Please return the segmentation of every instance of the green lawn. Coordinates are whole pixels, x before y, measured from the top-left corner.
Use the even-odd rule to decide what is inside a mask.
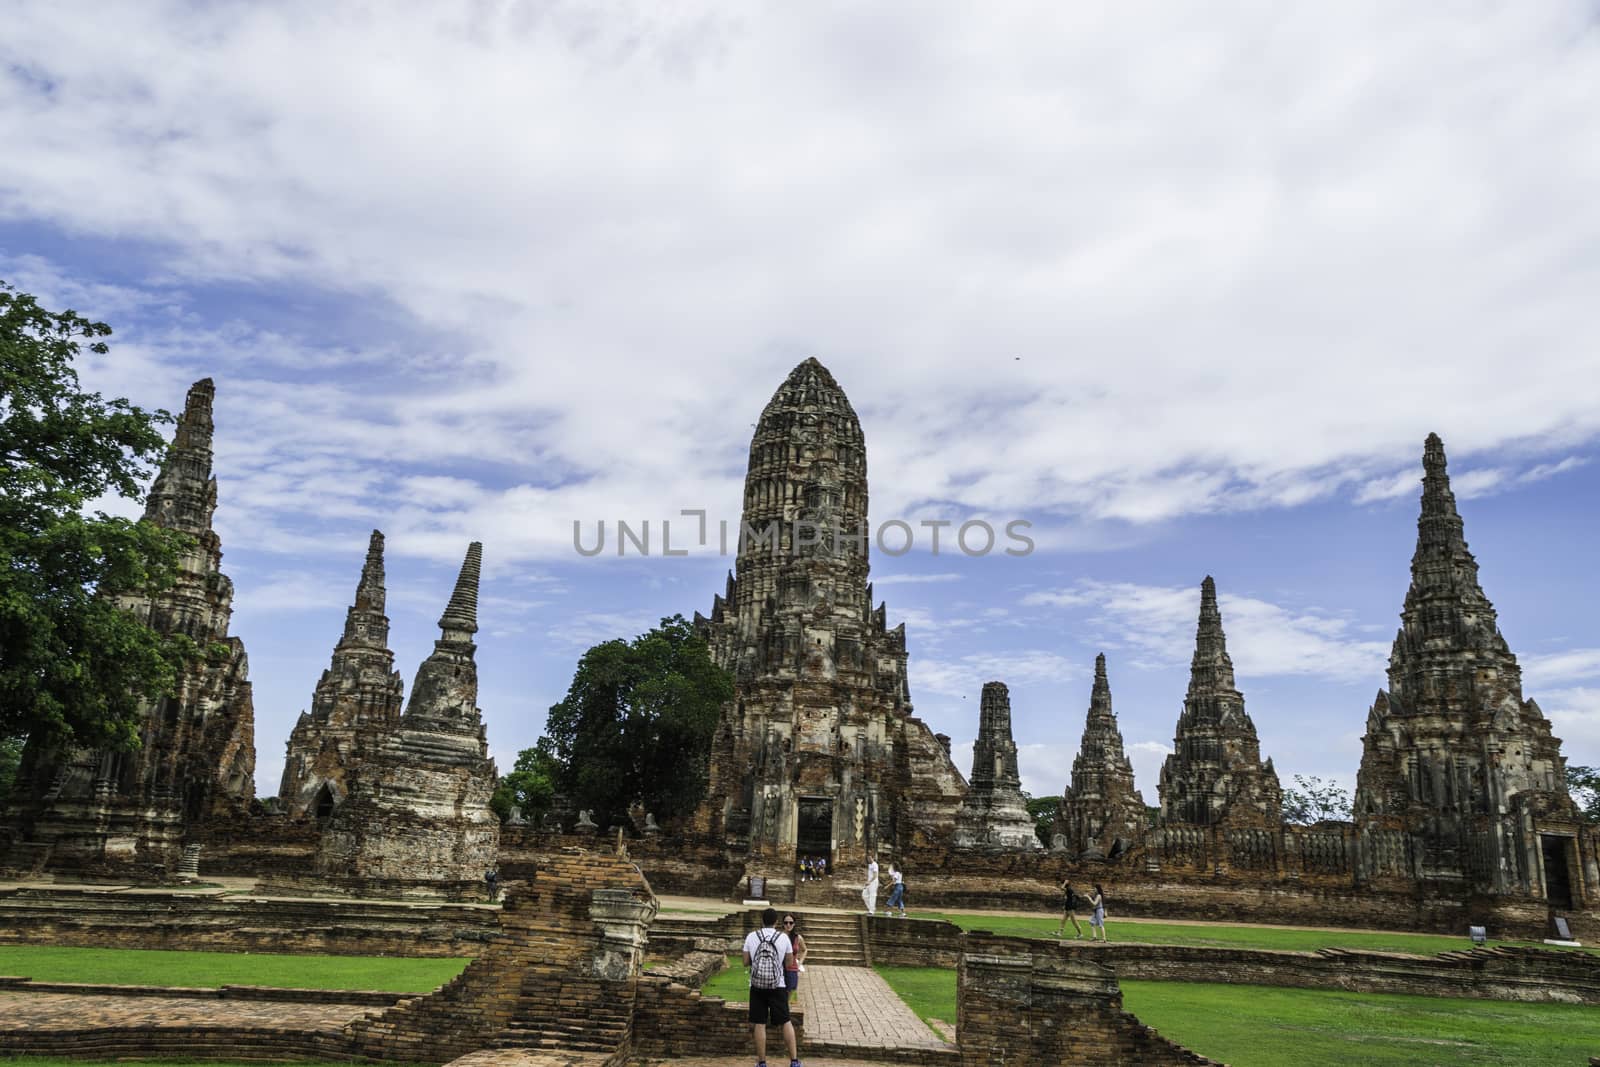
[[[1217,984],[1123,981],[1124,1007],[1168,1038],[1196,1052],[1237,1067],[1346,1067],[1350,1065],[1451,1064],[1477,1065],[1582,1063],[1600,1050],[1600,1012],[1590,1007]],[[882,968],[877,970],[920,1017],[956,1021],[956,974],[946,968]]]
[[[1588,1006],[1539,1004],[1219,984],[1124,981],[1124,1006],[1165,1036],[1201,1054],[1238,1067],[1346,1067],[1350,1065],[1452,1064],[1483,1065],[1581,1064],[1600,1051],[1600,1011]]]
[[[1312,951],[1324,948],[1360,949],[1428,955],[1473,947],[1468,937],[1396,932],[1351,932],[1260,926],[1217,926],[1149,921],[1119,923],[1113,918],[1108,920],[1107,931],[1113,941],[1231,948]],[[946,920],[968,930],[981,929],[1002,935],[1052,939],[1060,916],[1009,916],[964,912],[918,913],[918,918]],[[1088,936],[1087,919],[1080,917],[1086,940]],[[1493,945],[1528,944],[1524,942],[1489,942]],[[1073,934],[1070,924],[1066,929],[1068,939]]]
[[[262,1062],[236,1063],[217,1061],[177,1060],[83,1060],[67,1058],[28,1056],[11,1058],[0,1058],[0,1067],[106,1067],[108,1062],[113,1062],[119,1067],[263,1067]],[[295,1063],[291,1067],[353,1067],[349,1060],[336,1063]],[[398,1064],[392,1067],[405,1067]]]
[[[466,959],[326,956],[83,948],[0,944],[0,975],[23,976],[44,981],[213,988],[228,984],[321,989],[354,989],[396,992],[426,992],[450,980],[466,966]]]
[[[874,970],[885,980],[902,1000],[926,1023],[937,1018],[954,1029],[957,1020],[956,1003],[956,975],[953,970],[942,968],[875,966]],[[935,1030],[936,1036],[944,1037]]]
[[[712,976],[702,988],[702,993],[709,996],[717,996],[735,1002],[744,1002],[748,1000],[749,974],[743,963],[742,955],[731,955],[727,957],[728,967]]]

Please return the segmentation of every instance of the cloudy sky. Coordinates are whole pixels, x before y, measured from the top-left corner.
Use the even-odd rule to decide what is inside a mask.
[[[1010,683],[1027,789],[1060,791],[1082,728],[1095,652],[1107,652],[1116,709],[1148,801],[1182,701],[1201,577],[1213,573],[1246,705],[1280,771],[1353,781],[1366,709],[1380,684],[1408,578],[1424,435],[1444,436],[1470,539],[1504,631],[1573,762],[1600,763],[1600,569],[1600,202],[1600,34],[1590,2],[1190,6],[1141,4],[319,3],[17,3],[0,44],[0,279],[113,324],[113,353],[83,367],[89,385],[171,409],[194,378],[217,379],[219,527],[256,689],[259,792],[275,792],[285,741],[339,634],[371,528],[387,533],[393,644],[409,686],[468,540],[486,543],[480,702],[502,767],[535,740],[585,646],[708,606],[730,561],[706,551],[675,558],[577,557],[571,524],[668,519],[691,507],[734,521],[752,423],[791,366],[813,354],[830,367],[861,414],[869,450],[873,519],[1029,519],[1040,548],[1025,559],[917,551],[874,564],[878,593],[908,626],[917,712],[969,753],[983,681]]]

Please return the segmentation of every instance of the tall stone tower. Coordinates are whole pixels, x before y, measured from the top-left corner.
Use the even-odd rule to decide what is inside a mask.
[[[1135,785],[1132,767],[1114,714],[1104,653],[1097,656],[1090,702],[1079,751],[1073,762],[1071,781],[1064,793],[1058,830],[1066,836],[1068,849],[1084,857],[1108,856],[1120,839],[1125,850],[1142,840],[1148,824],[1146,805]]]
[[[868,494],[865,444],[859,420],[831,373],[813,358],[794,368],[761,414],[750,448],[736,570],[708,617],[695,616],[717,663],[735,675],[735,699],[724,707],[713,742],[707,799],[696,816],[697,828],[750,859],[751,870],[787,883],[797,856],[828,856],[834,867],[858,865],[872,852],[909,849],[916,834],[949,835],[965,788],[945,746],[911,712],[904,627],[886,628],[886,607],[873,605],[868,576]]]
[[[320,841],[316,859],[317,876],[332,888],[385,895],[425,894],[466,900],[483,894],[483,873],[496,865],[500,823],[488,807],[496,775],[476,699],[475,632],[482,545],[471,543],[449,602],[439,621],[441,636],[417,673],[409,704],[394,730],[348,772],[349,798],[334,809]]]
[[[1519,665],[1498,628],[1496,612],[1482,590],[1451,490],[1442,440],[1431,433],[1424,444],[1421,508],[1412,574],[1388,668],[1388,690],[1380,690],[1369,713],[1354,803],[1357,823],[1367,837],[1389,830],[1407,831],[1416,842],[1410,874],[1424,879],[1462,883],[1464,889],[1501,894],[1549,895],[1570,905],[1581,876],[1573,804],[1565,788],[1560,743],[1535,701],[1523,698]],[[1569,824],[1550,834],[1540,834],[1537,823],[1550,820]]]
[[[981,695],[979,731],[974,746],[972,772],[967,793],[957,818],[954,841],[956,847],[1035,850],[1041,847],[1032,817],[1028,814],[1022,794],[1016,745],[1014,741],[1008,689],[1002,682],[995,681],[984,684]]]
[[[1225,827],[1229,829],[1276,829],[1281,826],[1282,789],[1270,759],[1261,762],[1256,728],[1245,711],[1243,695],[1236,688],[1213,579],[1207,575],[1202,584],[1201,603],[1190,682],[1177,727],[1173,752],[1164,762],[1159,785],[1163,821],[1167,823]]]
[[[208,377],[190,387],[173,443],[148,495],[144,520],[191,536],[194,545],[181,558],[175,584],[155,596],[120,596],[117,603],[159,632],[188,634],[202,649],[222,650],[199,658],[180,675],[174,694],[148,705],[135,752],[30,750],[23,771],[29,789],[23,817],[28,840],[50,846],[50,868],[119,877],[162,878],[177,869],[186,833],[204,820],[240,817],[254,795],[253,703],[243,642],[228,634],[233,586],[221,569],[220,540],[211,525],[218,498],[212,463],[214,383]]]
[[[389,621],[385,613],[384,536],[374,529],[342,635],[314,691],[310,713],[302,713],[290,735],[279,796],[286,813],[295,818],[309,814],[326,818],[348,793],[347,774],[363,750],[393,731],[401,716],[403,685],[388,644]]]

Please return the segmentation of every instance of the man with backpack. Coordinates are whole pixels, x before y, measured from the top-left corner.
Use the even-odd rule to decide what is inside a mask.
[[[779,913],[769,906],[762,914],[762,928],[747,935],[743,948],[743,959],[750,975],[749,1014],[759,1067],[766,1067],[766,1026],[781,1024],[791,1067],[801,1067],[801,1061],[797,1058],[796,1035],[790,1018],[785,969],[793,965],[793,946],[788,936],[776,928]]]

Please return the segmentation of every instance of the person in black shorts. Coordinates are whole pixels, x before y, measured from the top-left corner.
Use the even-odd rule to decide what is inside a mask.
[[[797,1056],[796,1036],[790,1017],[788,995],[783,972],[794,963],[793,946],[787,934],[776,928],[779,913],[769,906],[762,914],[762,928],[747,935],[743,948],[743,960],[750,974],[749,1015],[759,1067],[765,1067],[766,1029],[768,1025],[781,1025],[791,1067],[803,1067]]]

